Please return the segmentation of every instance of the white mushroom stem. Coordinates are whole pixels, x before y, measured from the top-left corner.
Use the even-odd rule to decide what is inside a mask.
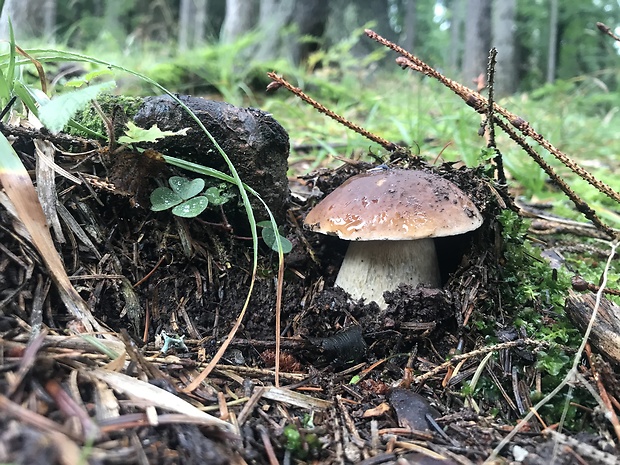
[[[395,290],[399,284],[403,283],[416,287],[419,283],[433,287],[440,287],[441,281],[437,257],[433,239],[417,239],[419,240],[352,241],[349,246],[335,283],[339,287],[346,291],[355,299],[363,298],[366,302],[375,301],[381,309],[386,309],[387,305],[383,297],[383,292]]]

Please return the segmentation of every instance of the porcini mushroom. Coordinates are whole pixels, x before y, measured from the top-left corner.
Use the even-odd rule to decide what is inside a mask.
[[[351,241],[336,280],[336,285],[348,292],[353,298],[376,302],[380,308],[388,307],[382,295],[385,291],[394,290],[401,282],[414,286],[421,284],[437,287],[441,286],[440,272],[433,238],[457,235],[476,229],[482,224],[482,216],[471,200],[453,183],[431,172],[395,169],[385,169],[372,171],[354,176],[330,193],[309,212],[305,220],[306,227],[320,233],[332,235]]]

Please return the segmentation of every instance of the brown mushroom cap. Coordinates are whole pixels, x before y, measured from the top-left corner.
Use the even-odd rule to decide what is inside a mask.
[[[433,173],[422,171],[390,169],[359,174],[349,179],[327,196],[308,213],[305,223],[308,228],[319,233],[336,235],[343,239],[363,241],[378,240],[410,240],[457,235],[479,228],[483,221],[482,216],[471,200],[453,183]]]

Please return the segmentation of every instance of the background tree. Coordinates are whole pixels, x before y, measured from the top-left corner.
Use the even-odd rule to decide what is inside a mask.
[[[259,2],[256,0],[226,0],[226,12],[225,17],[220,34],[220,41],[224,43],[232,43],[244,34],[250,31],[256,24],[256,19],[259,8]]]
[[[42,6],[37,0],[5,0],[0,15],[0,39],[8,40],[9,34],[9,27],[8,20],[10,16],[15,35],[18,40],[39,37],[49,34],[46,38],[48,40],[53,40],[54,20],[50,15],[54,14],[55,6],[55,0],[45,0]]]
[[[549,29],[549,39],[546,80],[548,83],[552,83],[555,79],[557,59],[557,39],[558,17],[558,11],[559,7],[558,0],[550,0]]]
[[[417,0],[403,0],[403,25],[401,33],[400,45],[406,49],[414,53],[416,45],[416,35],[418,23],[417,14],[418,3]]]
[[[317,50],[322,43],[322,39],[326,29],[326,25],[329,13],[329,4],[328,0],[308,0],[303,2],[296,2],[292,18],[294,29],[287,42],[290,51],[289,53],[294,64],[299,65],[307,58],[310,53]]]
[[[283,49],[283,41],[286,27],[289,26],[292,20],[296,2],[295,0],[260,0],[259,17],[257,27],[262,33],[255,54],[255,59],[259,61],[267,61],[279,56]]]
[[[43,17],[43,34],[49,41],[54,42],[55,38],[56,22],[56,13],[57,7],[56,0],[44,0],[42,9]]]
[[[596,30],[595,23],[600,20],[613,27],[620,25],[620,6],[619,2],[538,0],[531,2],[511,0],[140,0],[72,0],[68,2],[53,0],[1,0],[0,38],[8,38],[7,18],[11,15],[18,40],[44,37],[48,44],[55,34],[62,43],[75,48],[103,47],[107,52],[118,51],[127,54],[145,47],[172,56],[179,46],[181,50],[233,42],[246,33],[254,31],[257,43],[247,49],[248,58],[240,63],[251,67],[251,60],[289,59],[293,64],[302,64],[308,54],[320,47],[329,57],[329,48],[337,44],[342,58],[363,67],[364,59],[394,70],[393,55],[361,35],[361,28],[371,23],[378,33],[403,46],[435,66],[471,85],[471,80],[485,71],[489,47],[496,46],[499,50],[496,85],[503,92],[532,89],[554,79],[566,80],[580,75],[596,73],[599,80],[611,89],[618,86],[616,74],[607,70],[618,55],[615,45]],[[372,59],[381,53],[387,58],[383,62]],[[153,41],[163,45],[152,48]]]
[[[463,50],[463,42],[465,15],[465,2],[460,0],[451,0],[447,3],[450,32],[450,48],[448,64],[451,70],[456,71],[461,69]]]
[[[477,78],[481,74],[486,72],[488,57],[488,53],[491,46],[491,0],[467,0],[467,6],[465,20],[465,43],[462,66],[462,82],[471,87],[472,79]]]
[[[390,24],[390,0],[363,0],[359,1],[343,0],[330,1],[329,17],[326,28],[326,45],[332,45],[348,39],[362,27],[372,24],[372,29],[384,37],[395,42],[399,41],[399,35]],[[351,51],[352,55],[359,58],[364,57],[377,50],[376,43],[363,39],[356,42]]]
[[[181,0],[179,10],[178,35],[178,44],[179,50],[184,51],[191,47],[193,45],[194,29],[195,25],[193,19],[197,13],[196,5],[193,0]]]
[[[515,36],[516,0],[494,0],[493,7],[492,46],[497,48],[498,53],[495,77],[495,90],[499,96],[514,93],[517,89],[518,79],[517,79],[515,59]]]
[[[307,57],[310,52],[317,49],[324,32],[329,10],[329,0],[308,0],[304,1],[286,0],[264,0],[258,1],[226,0],[226,15],[220,35],[220,42],[225,43],[231,43],[243,35],[253,30],[257,31],[259,39],[252,53],[255,60],[262,61],[267,61],[282,57],[290,59],[293,63],[298,64]]]

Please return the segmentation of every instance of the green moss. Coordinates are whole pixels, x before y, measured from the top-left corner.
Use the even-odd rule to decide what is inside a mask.
[[[488,344],[499,342],[496,333],[499,327],[515,326],[522,336],[549,344],[535,351],[535,366],[519,364],[517,357],[514,363],[521,379],[531,379],[533,369],[541,373],[541,391],[533,390],[529,393],[533,403],[543,398],[561,382],[572,366],[572,354],[566,347],[576,348],[583,338],[569,320],[564,310],[565,299],[571,286],[571,273],[564,267],[554,269],[541,255],[541,249],[533,245],[527,237],[529,222],[510,210],[505,210],[497,217],[502,229],[502,265],[499,270],[498,289],[504,318],[501,323],[488,316],[498,314],[498,302],[489,302],[488,314],[474,321],[475,327],[486,336]],[[462,390],[463,396],[470,396],[489,407],[502,402],[502,396],[495,380],[483,375],[475,387],[465,385]],[[567,390],[560,393],[539,411],[549,424],[561,420],[567,399]],[[569,428],[578,427],[583,428],[587,415],[570,405],[565,420],[565,426]],[[570,399],[581,405],[593,405],[593,400],[585,389],[574,388]]]
[[[500,285],[503,307],[515,316],[514,325],[525,330],[529,337],[554,343],[565,344],[571,341],[580,341],[579,335],[568,320],[564,312],[564,305],[571,283],[571,275],[565,268],[553,269],[541,255],[540,249],[533,246],[526,238],[529,223],[512,211],[505,210],[497,217],[501,225],[504,244],[503,257],[505,261],[502,271]]]
[[[107,94],[103,94],[96,100],[105,115],[113,121],[115,125],[115,136],[118,138],[125,131],[125,122],[136,114],[142,103],[143,99],[139,97],[120,96]],[[77,114],[74,119],[80,124],[91,130],[96,132],[107,138],[107,131],[104,123],[99,115],[91,104]],[[78,136],[85,137],[89,137],[89,135],[81,131],[68,127],[65,132]]]

